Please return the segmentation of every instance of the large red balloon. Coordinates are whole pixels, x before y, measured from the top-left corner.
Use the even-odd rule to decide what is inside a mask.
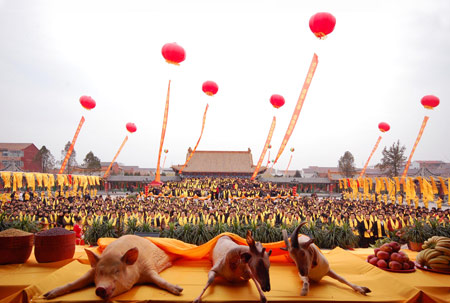
[[[211,81],[207,81],[203,83],[202,88],[203,92],[205,92],[208,96],[212,96],[216,94],[218,91],[218,86],[215,82]]]
[[[421,100],[421,104],[427,109],[433,109],[439,105],[440,103],[440,102],[439,98],[433,95],[426,95],[428,96],[424,96]]]
[[[185,60],[186,55],[184,49],[176,43],[168,43],[163,46],[162,50],[162,54],[165,59],[167,63],[178,65]]]
[[[390,125],[388,123],[384,122],[380,122],[378,125],[379,130],[382,132],[386,132],[390,130]]]
[[[83,107],[88,110],[95,108],[96,104],[95,100],[92,97],[88,96],[81,96],[80,98],[80,102]]]
[[[336,23],[336,19],[332,14],[325,12],[319,12],[321,13],[317,13],[310,18],[309,25],[311,30],[314,34],[317,37],[321,39],[325,39],[327,35],[331,33],[334,29]]]
[[[273,94],[270,99],[270,103],[271,103],[273,107],[278,108],[282,107],[285,103],[285,100],[283,96],[277,94]]]
[[[136,132],[137,128],[135,124],[130,122],[126,124],[126,129],[131,133],[132,133]]]

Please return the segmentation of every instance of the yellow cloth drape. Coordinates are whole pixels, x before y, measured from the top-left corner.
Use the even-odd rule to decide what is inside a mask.
[[[9,172],[1,172],[1,176],[3,180],[4,184],[4,188],[11,188],[11,173]]]
[[[433,177],[431,175],[430,178],[432,188],[433,194],[438,194],[438,191],[436,183]]]
[[[25,173],[25,178],[27,182],[27,187],[33,189],[31,190],[35,191],[35,177],[33,173]]]
[[[43,177],[41,173],[35,173],[35,177],[37,182],[37,186],[39,187],[42,187],[43,185]]]
[[[441,177],[439,177],[439,179],[442,189],[444,195],[448,195],[448,189],[445,183],[445,180]]]
[[[75,193],[78,189],[79,181],[79,176],[75,175],[72,175],[72,184],[73,190]]]
[[[48,174],[49,185],[50,187],[54,187],[55,185],[55,178],[53,174]]]
[[[15,172],[13,173],[14,187],[14,191],[18,191],[16,190],[19,189],[23,187],[22,181],[23,175],[23,173],[19,172]]]

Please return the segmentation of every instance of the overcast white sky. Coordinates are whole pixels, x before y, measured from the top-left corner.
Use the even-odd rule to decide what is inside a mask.
[[[379,135],[377,124],[383,120],[391,124],[391,131],[385,134],[378,150],[371,161],[372,166],[380,160],[382,148],[399,139],[409,154],[425,114],[430,114],[430,120],[414,156],[414,160],[442,160],[450,163],[449,119],[450,77],[450,0],[398,1],[244,1],[238,0],[210,1],[44,1],[0,0],[0,78],[1,126],[0,142],[32,142],[39,148],[45,144],[59,161],[64,144],[72,138],[82,114],[86,120],[75,147],[78,163],[91,150],[103,161],[111,161],[126,134],[125,123],[134,122],[139,130],[129,138],[118,159],[122,164],[156,167],[167,84],[172,78],[172,85],[168,124],[164,148],[169,149],[166,165],[183,164],[189,146],[194,147],[200,133],[202,116],[206,102],[210,105],[203,137],[198,150],[252,150],[255,165],[267,136],[273,114],[278,118],[272,144],[272,159],[279,148],[299,95],[314,51],[319,55],[319,63],[297,125],[288,145],[276,167],[284,170],[290,157],[289,148],[295,147],[291,169],[300,169],[311,165],[334,166],[346,150],[352,151],[358,166],[363,166]],[[309,18],[319,11],[328,11],[337,18],[335,31],[324,42],[315,38],[308,26]],[[161,47],[168,42],[176,42],[186,49],[186,59],[179,68],[167,64],[161,56]],[[420,104],[420,99],[429,93],[440,97],[441,104],[435,111],[426,111]],[[219,84],[219,93],[213,97],[205,96],[200,87],[205,80],[212,80]],[[80,95],[90,95],[97,101],[97,107],[89,113],[78,104]],[[278,110],[272,108],[268,99],[275,93],[285,96],[286,105]]]

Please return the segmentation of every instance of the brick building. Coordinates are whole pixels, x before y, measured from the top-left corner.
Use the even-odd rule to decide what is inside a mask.
[[[0,143],[0,170],[4,170],[8,167],[14,166],[19,168],[24,171],[37,172],[42,172],[42,161],[36,161],[35,158],[39,150],[33,143]]]

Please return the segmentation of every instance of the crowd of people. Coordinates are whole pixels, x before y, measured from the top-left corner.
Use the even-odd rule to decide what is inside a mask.
[[[6,220],[20,220],[24,218],[41,223],[46,228],[59,226],[71,230],[75,230],[79,234],[95,222],[109,222],[114,226],[122,225],[134,218],[138,225],[147,224],[155,228],[167,228],[171,222],[178,226],[203,223],[210,226],[218,223],[229,224],[260,224],[264,222],[272,226],[287,226],[296,225],[303,221],[320,226],[331,223],[338,225],[348,224],[356,235],[360,237],[360,245],[365,246],[379,238],[385,237],[418,220],[428,221],[433,218],[443,224],[450,224],[450,210],[409,206],[367,200],[361,201],[353,201],[342,196],[338,198],[319,198],[313,194],[307,197],[297,195],[292,187],[279,186],[269,182],[262,182],[236,178],[189,178],[179,182],[170,182],[161,187],[152,188],[149,193],[141,193],[131,196],[92,196],[88,194],[83,196],[68,196],[60,193],[51,197],[38,195],[27,192],[21,194],[11,193],[8,199],[3,199],[0,212]]]

